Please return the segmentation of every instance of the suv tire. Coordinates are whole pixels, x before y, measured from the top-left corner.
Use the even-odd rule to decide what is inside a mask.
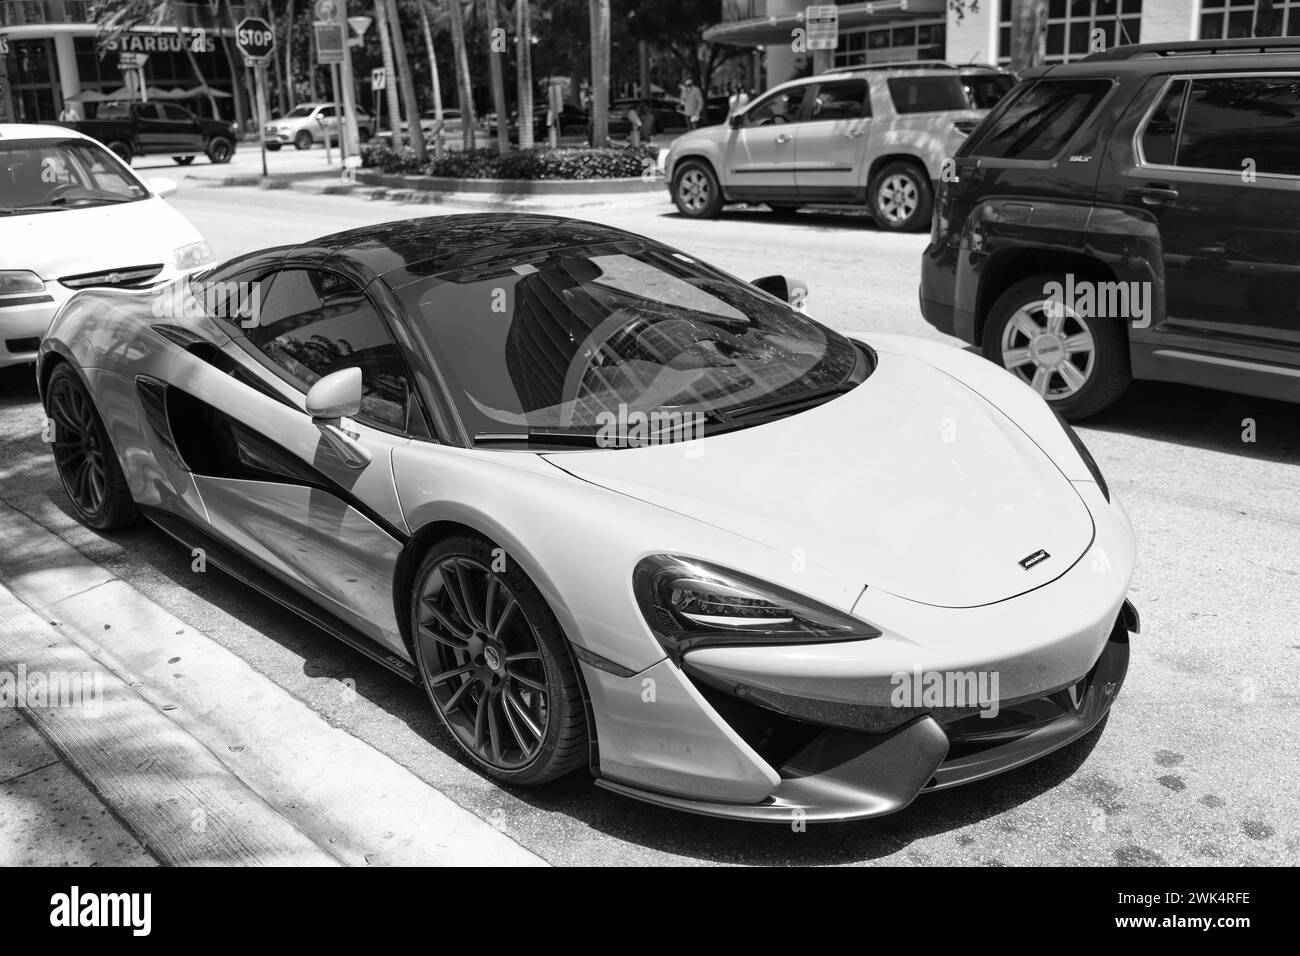
[[[672,195],[678,210],[685,216],[696,219],[715,218],[719,215],[722,205],[721,189],[716,176],[708,163],[697,159],[689,159],[682,162],[674,172]]]
[[[1131,375],[1127,337],[1120,320],[1113,318],[1082,317],[1066,305],[1054,318],[1051,299],[1043,291],[1049,282],[1066,283],[1063,274],[1039,273],[1013,284],[998,297],[988,314],[981,337],[983,354],[1037,391],[1055,411],[1068,420],[1086,419],[1115,403],[1130,384]]]
[[[910,162],[898,161],[887,164],[876,175],[869,190],[871,211],[879,226],[890,231],[921,231],[929,229],[933,202],[933,191],[928,176],[922,168]]]

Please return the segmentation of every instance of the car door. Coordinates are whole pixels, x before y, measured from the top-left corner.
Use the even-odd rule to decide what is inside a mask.
[[[825,201],[852,201],[865,185],[864,162],[872,118],[868,83],[863,77],[821,83],[811,91],[806,121],[799,125],[796,143],[796,185],[801,198]]]
[[[377,305],[351,279],[319,267],[290,263],[251,284],[252,317],[231,324],[232,339],[219,354],[182,358],[170,381],[192,427],[178,441],[207,514],[211,532],[348,625],[407,659],[392,601],[392,580],[398,556],[409,535],[393,482],[392,449],[429,434],[403,358]],[[348,437],[343,448],[327,426],[306,415],[305,398],[311,384],[333,371],[355,366],[363,369],[362,413],[339,424]]]
[[[141,150],[147,154],[166,153],[171,147],[171,132],[158,103],[139,103],[133,105],[133,112],[136,122],[136,133]]]
[[[200,124],[194,115],[182,107],[169,103],[158,104],[168,129],[169,148],[181,153],[190,153],[201,152],[206,145]]]
[[[1138,135],[1136,163],[1122,172],[1123,199],[1150,212],[1159,224],[1166,290],[1165,314],[1154,332],[1247,357],[1277,358],[1300,366],[1300,72],[1161,77],[1163,87]],[[1272,345],[1290,349],[1289,358],[1271,353]]]
[[[731,128],[727,143],[724,163],[725,191],[730,198],[743,201],[792,200],[797,198],[796,171],[796,141],[803,115],[808,86],[804,85],[775,91],[764,97],[742,115],[739,128]]]

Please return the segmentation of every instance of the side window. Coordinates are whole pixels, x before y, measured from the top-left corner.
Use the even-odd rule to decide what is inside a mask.
[[[1143,161],[1149,164],[1172,165],[1175,161],[1178,123],[1187,87],[1187,80],[1178,80],[1170,84],[1153,111],[1142,134],[1140,142]]]
[[[319,108],[317,115],[321,118],[332,118],[335,114],[335,107],[331,105]]]
[[[867,82],[863,80],[847,80],[825,83],[819,86],[811,108],[810,121],[852,120],[871,116]]]
[[[1246,160],[1253,160],[1256,172],[1299,176],[1300,172],[1300,76],[1273,77],[1212,78],[1192,81],[1179,135],[1176,164],[1183,167],[1241,171]]]
[[[887,78],[886,83],[894,109],[900,114],[907,114],[964,110],[969,108],[965,90],[957,74],[951,74],[893,77]]]
[[[410,384],[397,347],[369,298],[352,282],[331,272],[291,269],[277,273],[260,305],[257,324],[246,332],[247,339],[284,373],[291,382],[304,391],[324,376],[344,368],[359,367],[364,375],[361,417],[388,428],[408,431],[408,412],[411,408]]]
[[[1022,86],[1012,93],[1009,102],[991,125],[982,126],[982,132],[966,151],[966,155],[1025,160],[1047,160],[1056,156],[1096,109],[1112,86],[1111,80],[1103,79],[1075,80],[1043,80],[1028,86]]]
[[[148,121],[155,121],[161,118],[159,107],[157,104],[149,103],[140,103],[135,108],[135,114],[138,119]]]
[[[159,108],[161,109],[166,119],[174,121],[189,121],[193,117],[188,111],[183,108],[173,104],[160,104]]]
[[[762,100],[752,109],[745,114],[745,126],[750,128],[796,122],[807,91],[807,86],[801,86],[774,94]]]

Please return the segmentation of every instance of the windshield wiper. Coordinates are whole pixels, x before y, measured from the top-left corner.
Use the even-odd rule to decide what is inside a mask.
[[[722,422],[729,423],[759,417],[766,418],[781,417],[823,404],[850,391],[860,383],[854,381],[849,381],[830,387],[794,396],[748,403],[716,410],[715,413]]]
[[[530,429],[526,432],[510,433],[481,433],[474,435],[474,445],[509,444],[536,444],[569,445],[581,447],[600,447],[597,432],[534,429]]]

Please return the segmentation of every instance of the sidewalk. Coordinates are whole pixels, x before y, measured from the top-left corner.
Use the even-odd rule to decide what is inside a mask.
[[[325,721],[318,713],[215,641],[195,631],[40,525],[6,505],[0,507],[0,699],[34,674],[56,675],[65,691],[77,675],[80,691],[51,702],[29,699],[18,721],[13,706],[0,706],[0,770],[0,863],[20,860],[52,864],[89,839],[103,857],[173,864],[415,865],[544,865],[544,861],[380,752]],[[53,818],[67,806],[77,811],[77,826],[66,837]]]

